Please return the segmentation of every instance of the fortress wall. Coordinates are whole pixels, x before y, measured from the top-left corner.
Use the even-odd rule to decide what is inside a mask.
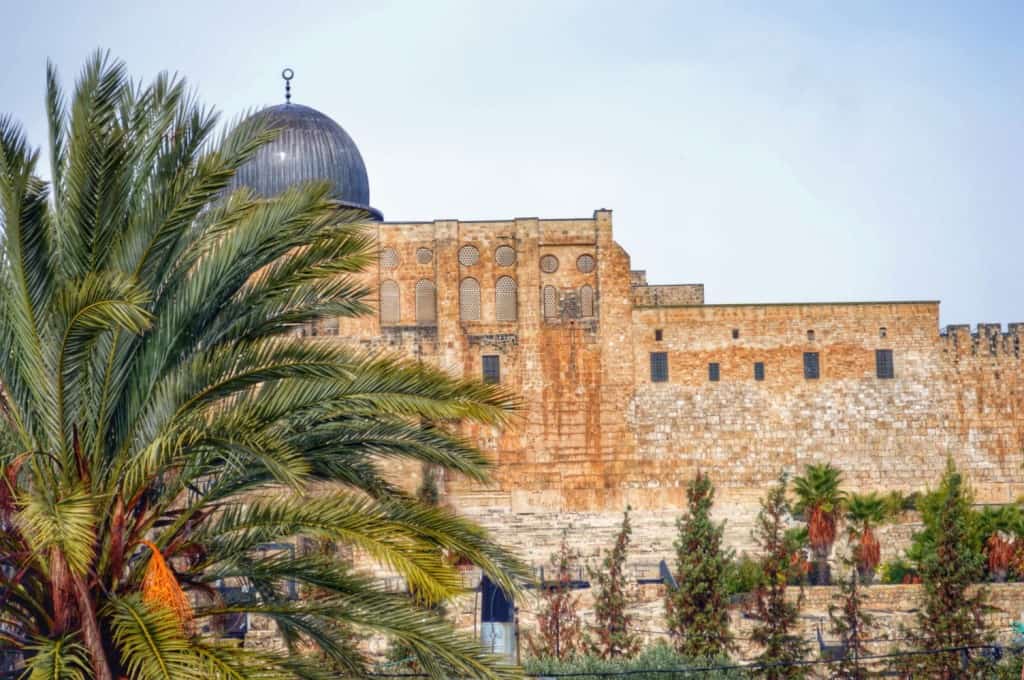
[[[761,487],[783,471],[795,473],[811,462],[831,462],[843,470],[850,488],[913,491],[934,483],[950,455],[971,477],[982,500],[1004,500],[1020,494],[1024,422],[1020,359],[1011,353],[983,356],[948,349],[953,341],[938,336],[938,303],[803,305],[745,305],[634,311],[634,338],[637,355],[637,393],[628,418],[637,431],[637,465],[628,485],[655,487],[647,498],[656,506],[677,506],[682,500],[681,489],[699,468],[708,471],[721,489]],[[670,382],[650,383],[648,356],[651,351],[669,352]],[[875,372],[875,349],[893,350],[895,379],[878,379]],[[821,379],[809,380],[803,376],[803,352],[819,352]],[[720,363],[721,381],[708,381],[708,363]],[[765,363],[765,381],[754,381],[753,362]],[[663,327],[663,342],[653,341],[655,327]]]
[[[639,306],[661,306],[700,305],[704,303],[704,284],[649,285],[642,285],[634,285],[632,292],[633,304]]]
[[[521,397],[522,409],[505,428],[467,426],[465,431],[496,463],[492,484],[482,486],[459,479],[444,480],[448,503],[487,526],[534,564],[544,563],[565,529],[585,553],[606,546],[627,504],[633,506],[638,560],[654,563],[671,555],[675,519],[685,504],[685,485],[699,469],[708,471],[718,487],[717,517],[727,520],[727,542],[740,550],[750,549],[750,532],[763,491],[783,471],[797,473],[808,463],[831,461],[844,471],[848,488],[911,491],[935,484],[950,454],[969,475],[980,502],[1011,501],[1024,491],[1024,373],[1020,348],[1024,325],[951,327],[940,334],[936,302],[763,305],[674,305],[659,296],[658,305],[637,305],[637,297],[670,288],[696,297],[698,286],[648,287],[643,272],[631,271],[629,256],[614,242],[610,211],[596,211],[592,219],[560,220],[519,219],[493,222],[382,223],[377,228],[381,248],[395,248],[399,266],[369,274],[371,288],[388,278],[401,286],[401,322],[382,326],[376,317],[341,322],[339,340],[370,348],[385,348],[465,376],[480,377],[483,355],[499,355],[503,385]],[[494,282],[505,274],[518,283],[518,319],[508,322],[495,321]],[[415,320],[415,283],[424,277],[436,283],[438,322],[424,325]],[[482,320],[459,319],[459,282],[470,275],[481,285]],[[651,383],[649,354],[655,350],[668,352],[669,382]],[[895,379],[878,379],[875,372],[875,349],[893,350]],[[578,293],[585,283],[596,289],[595,316],[580,319]],[[803,352],[819,352],[822,377],[814,381],[803,378]],[[512,245],[518,253],[514,267],[496,266],[493,253],[499,245]],[[893,540],[882,548],[894,556],[914,528],[906,524],[892,528]],[[557,289],[557,318],[544,318],[542,290],[549,285]],[[480,250],[480,262],[468,267],[458,263],[458,249],[469,242]],[[394,470],[411,490],[419,481],[417,465]],[[584,253],[597,257],[596,271],[580,273],[575,262]],[[560,265],[553,274],[540,271],[541,256],[554,254]],[[415,251],[423,246],[434,251],[431,263],[418,264]],[[721,380],[708,381],[708,362],[720,363]],[[753,363],[765,363],[765,381],[754,381]]]

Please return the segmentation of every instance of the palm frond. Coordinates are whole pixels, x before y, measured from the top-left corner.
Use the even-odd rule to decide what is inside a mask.
[[[91,676],[87,650],[72,636],[65,636],[54,639],[41,639],[25,648],[30,654],[26,665],[27,680],[88,680]]]

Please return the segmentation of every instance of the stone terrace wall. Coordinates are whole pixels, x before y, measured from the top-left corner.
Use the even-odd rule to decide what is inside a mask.
[[[895,646],[906,646],[901,627],[913,627],[921,591],[921,585],[876,585],[866,589],[867,598],[865,609],[876,619],[869,635],[871,652],[880,654],[888,652]],[[646,645],[668,637],[664,616],[665,586],[658,584],[646,584],[633,587],[634,602],[629,611],[635,617],[634,628]],[[1014,620],[1024,620],[1024,583],[989,584],[991,610],[986,618],[1000,642],[1008,642],[1012,636],[1010,625]],[[811,646],[810,658],[817,658],[816,628],[821,623],[826,644],[834,639],[829,630],[828,608],[839,591],[838,587],[808,587],[803,589],[804,600],[801,608],[799,633]],[[748,661],[760,652],[749,639],[756,622],[743,614],[741,605],[737,603],[731,610],[731,629],[737,640],[737,658]],[[524,638],[536,631],[536,615],[541,605],[536,594],[531,591],[519,606],[520,631],[523,650],[527,649]],[[468,631],[473,630],[474,613],[479,614],[472,597],[465,597],[451,610],[457,627]],[[594,621],[594,591],[587,589],[575,592],[578,598],[577,610],[588,628]],[[791,587],[787,592],[788,599],[795,600],[801,591]]]

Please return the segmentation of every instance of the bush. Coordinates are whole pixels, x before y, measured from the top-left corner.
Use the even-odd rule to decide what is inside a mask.
[[[725,579],[726,595],[731,596],[753,593],[763,582],[764,576],[759,562],[748,555],[744,554],[730,562]]]
[[[573,676],[573,680],[607,680],[607,676],[597,675],[602,673],[627,672],[634,673],[628,676],[629,680],[670,680],[688,678],[693,675],[682,672],[678,674],[664,673],[665,670],[680,670],[711,665],[727,665],[734,662],[727,658],[706,661],[702,660],[689,660],[676,653],[666,641],[660,641],[645,649],[633,659],[614,659],[606,660],[593,656],[586,656],[564,661],[553,659],[527,659],[523,666],[528,675],[584,674]],[[737,680],[748,677],[740,670],[701,673],[699,677],[705,680]],[[662,672],[656,673],[637,673],[646,670]]]
[[[908,560],[901,558],[895,558],[882,564],[879,570],[879,579],[882,584],[900,584],[910,582],[915,582],[918,577],[918,573],[916,569]]]

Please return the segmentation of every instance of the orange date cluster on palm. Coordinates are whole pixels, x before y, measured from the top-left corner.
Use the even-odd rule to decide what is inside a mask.
[[[173,611],[183,633],[190,636],[194,631],[193,611],[186,595],[180,586],[173,572],[156,546],[148,541],[141,542],[151,549],[152,555],[145,571],[142,582],[142,600],[151,606],[165,607]]]

